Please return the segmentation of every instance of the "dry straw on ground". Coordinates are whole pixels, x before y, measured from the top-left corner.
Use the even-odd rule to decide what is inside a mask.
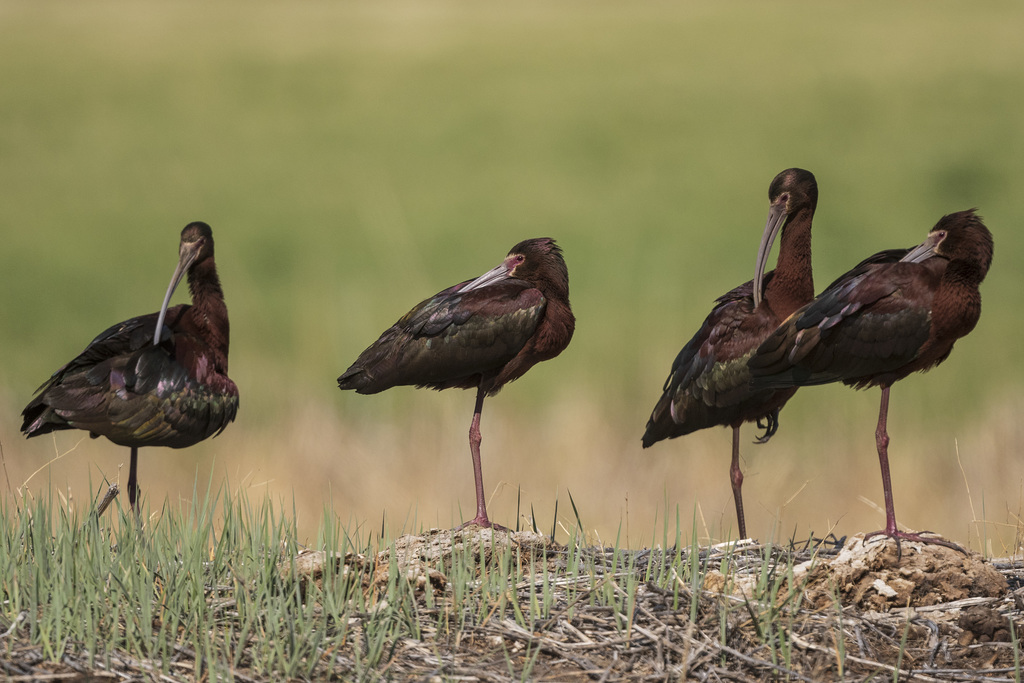
[[[322,679],[347,680],[356,675],[363,641],[362,622],[390,606],[396,590],[413,596],[417,638],[401,638],[389,645],[390,654],[362,678],[389,680],[458,681],[569,680],[622,681],[731,680],[857,680],[978,681],[1019,680],[1019,645],[1012,642],[1024,622],[1024,562],[987,561],[940,547],[904,543],[899,556],[892,542],[864,544],[859,537],[812,547],[766,548],[749,541],[701,548],[640,551],[590,547],[569,549],[531,532],[504,533],[473,529],[459,532],[433,530],[421,536],[405,536],[375,554],[308,552],[281,559],[277,570],[299,583],[306,602],[322,598],[325,575],[335,571],[361,584],[370,611],[351,618],[344,647],[322,652]],[[28,641],[22,623],[4,625],[0,668],[9,680],[148,680],[191,681],[196,654],[183,647],[165,675],[160,664],[111,652],[108,666],[87,667],[79,646],[72,642],[56,664]],[[519,561],[506,596],[527,614],[529,628],[488,604],[464,610],[461,621],[444,613],[454,609],[456,556],[479,558],[481,568],[510,549]],[[698,566],[703,584],[695,594],[674,568]],[[529,609],[529,597],[548,590],[551,606],[541,618]],[[208,607],[230,615],[230,596],[211,594]],[[232,673],[238,681],[268,681],[274,678],[241,668]],[[660,582],[650,578],[650,567],[664,567]],[[468,591],[482,582],[478,575],[461,588]],[[614,597],[611,601],[593,599],[596,593]],[[566,564],[582,561],[573,572]],[[439,626],[459,623],[458,630]]]

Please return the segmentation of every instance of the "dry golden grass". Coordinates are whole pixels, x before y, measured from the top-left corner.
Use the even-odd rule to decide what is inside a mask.
[[[312,536],[326,506],[331,506],[344,524],[377,531],[383,522],[389,537],[403,531],[451,526],[472,515],[473,497],[467,435],[473,396],[466,392],[408,392],[351,399],[374,402],[360,423],[346,418],[346,395],[335,402],[284,401],[276,419],[258,422],[242,417],[221,436],[187,450],[142,449],[139,478],[151,513],[166,499],[191,498],[195,486],[202,494],[211,480],[216,491],[223,480],[258,493],[261,489],[290,506],[294,497],[299,529]],[[524,409],[509,399],[514,388],[484,404],[482,457],[491,517],[507,526],[526,525],[532,508],[539,530],[550,532],[556,503],[562,529],[575,526],[570,492],[592,542],[633,547],[649,547],[662,541],[667,503],[669,538],[676,532],[676,514],[685,536],[696,516],[700,543],[735,536],[735,520],[727,473],[730,438],[726,429],[707,430],[644,450],[638,444],[643,421],[610,414],[599,396],[582,396],[565,389],[543,406]],[[884,523],[881,486],[873,437],[877,392],[837,391],[823,396],[839,405],[820,406],[823,421],[810,427],[783,418],[782,428],[768,445],[754,446],[750,428],[744,428],[745,501],[751,534],[760,540],[848,534],[880,528]],[[890,452],[897,520],[910,528],[931,530],[994,556],[1017,555],[1021,543],[1022,481],[1017,465],[1024,394],[993,400],[980,420],[957,432],[902,423],[895,390]],[[109,481],[126,481],[128,450],[74,430],[25,441],[8,420],[1,426],[6,496],[38,495],[49,486],[85,505]],[[10,393],[0,403],[4,414],[17,413]],[[804,395],[809,406],[821,397]]]

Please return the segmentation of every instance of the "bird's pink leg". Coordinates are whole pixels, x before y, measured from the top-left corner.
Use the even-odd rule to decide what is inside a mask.
[[[741,489],[743,481],[743,475],[740,468],[739,459],[740,428],[736,425],[733,429],[732,459],[730,470],[730,475],[738,523],[739,539],[747,539]]]
[[[877,451],[881,470],[886,514],[886,527],[882,533],[894,538],[898,531],[895,519],[895,514],[891,486],[891,479],[887,451],[890,439],[887,433],[887,417],[890,387],[886,386],[882,390],[879,416],[875,434]]]
[[[474,471],[477,510],[475,518],[458,526],[456,531],[472,525],[503,531],[508,531],[505,527],[492,523],[488,518],[486,510],[480,453],[480,446],[482,439],[479,427],[484,397],[486,392],[480,387],[477,394],[474,414],[469,433],[469,439]]]
[[[884,530],[877,531],[866,534],[864,538],[865,543],[874,536],[886,536],[894,539],[897,544],[898,553],[902,552],[900,546],[900,539],[911,541],[945,546],[963,553],[968,554],[963,548],[956,544],[934,536],[927,536],[899,531],[896,524],[888,457],[887,451],[890,439],[887,433],[887,417],[890,387],[884,385],[882,392],[879,417],[876,429],[876,445],[881,469],[886,515],[886,526]]]

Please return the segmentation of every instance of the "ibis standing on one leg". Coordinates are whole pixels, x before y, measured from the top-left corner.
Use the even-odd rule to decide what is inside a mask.
[[[239,399],[238,387],[228,376],[229,321],[214,258],[214,245],[211,228],[203,222],[192,222],[182,230],[178,262],[159,313],[151,313],[116,324],[97,336],[82,353],[55,372],[24,410],[22,431],[28,438],[64,429],[82,429],[131,449],[128,492],[131,508],[138,514],[137,454],[141,446],[187,447],[220,433],[236,416]],[[182,277],[186,275],[193,303],[168,308],[169,302]]]
[[[474,524],[487,528],[494,526],[487,516],[480,460],[480,418],[484,397],[495,394],[507,383],[520,377],[536,363],[556,357],[570,342],[576,324],[569,302],[568,271],[560,249],[550,237],[526,240],[514,246],[500,265],[479,277],[444,290],[417,305],[388,329],[338,378],[339,388],[369,395],[402,384],[439,390],[451,388],[476,388],[476,401],[469,437],[475,479],[476,517],[459,528]]]
[[[642,443],[645,448],[663,439],[679,437],[701,429],[719,425],[732,427],[732,455],[730,473],[740,537],[747,537],[741,490],[743,478],[739,463],[739,428],[745,422],[755,422],[766,431],[757,441],[765,443],[777,431],[779,410],[796,391],[792,388],[751,390],[747,361],[760,344],[786,317],[813,298],[814,289],[811,266],[811,229],[818,196],[816,181],[812,173],[797,167],[778,173],[769,187],[770,210],[757,256],[754,280],[746,282],[720,297],[698,331],[677,355],[658,401],[647,424]],[[765,273],[766,262],[776,237],[781,240],[776,270]]]
[[[891,385],[912,373],[933,368],[948,357],[956,340],[971,332],[979,320],[981,305],[979,286],[988,272],[993,254],[993,236],[972,209],[944,216],[930,232],[926,241],[914,249],[879,252],[836,280],[808,305],[799,310],[763,342],[749,363],[755,388],[783,388],[841,382],[856,388],[879,386],[882,393],[875,443],[881,468],[886,514],[886,529],[867,534],[866,539],[879,535],[902,539],[942,545],[961,550],[957,545],[939,538],[900,531],[896,525],[888,460],[887,412]]]

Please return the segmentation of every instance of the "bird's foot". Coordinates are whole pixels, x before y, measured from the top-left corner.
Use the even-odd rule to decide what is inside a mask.
[[[505,532],[509,532],[509,529],[496,523],[492,523],[485,515],[478,515],[477,517],[460,525],[453,530],[456,531],[461,531],[470,526],[477,526],[481,528],[489,528],[494,531]]]
[[[871,538],[879,536],[891,538],[896,541],[897,549],[897,557],[901,559],[901,540],[920,543],[943,546],[959,552],[965,555],[969,554],[967,550],[952,542],[944,539],[939,535],[929,531],[925,531],[918,533],[912,533],[896,530],[891,530],[885,529],[865,534],[864,539],[865,545]]]
[[[755,437],[755,443],[759,444],[763,444],[767,442],[774,436],[778,429],[779,425],[779,410],[777,409],[761,418],[756,421],[756,425],[758,429],[763,429],[764,433],[762,435]]]

